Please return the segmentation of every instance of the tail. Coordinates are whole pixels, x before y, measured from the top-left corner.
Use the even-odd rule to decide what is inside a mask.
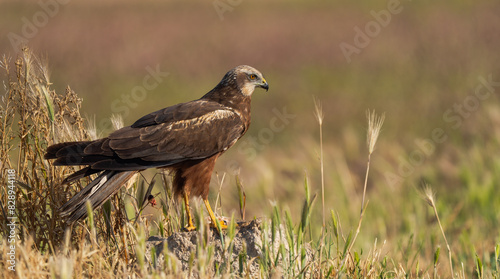
[[[93,209],[97,209],[124,185],[137,171],[113,171],[107,170],[102,172],[99,176],[90,183],[82,190],[74,196],[60,208],[61,212],[61,216],[66,217],[68,222],[72,223],[87,217],[87,213],[86,204],[89,200]]]
[[[45,159],[55,159],[53,165],[76,165],[87,166],[65,178],[61,184],[71,183],[82,178],[99,173],[98,177],[91,182],[82,190],[74,196],[60,208],[61,216],[66,217],[69,224],[87,217],[87,211],[86,204],[89,200],[93,209],[97,209],[124,185],[137,171],[133,169],[131,170],[114,170],[96,169],[92,168],[92,164],[104,160],[110,159],[113,155],[101,147],[110,140],[105,138],[99,140],[91,141],[69,142],[56,144],[48,147],[45,155]]]
[[[113,156],[112,152],[102,150],[102,145],[108,141],[108,138],[92,141],[67,142],[55,144],[48,147],[44,159],[55,159],[52,165],[58,166],[81,165],[91,165],[101,160],[110,159],[110,156]]]

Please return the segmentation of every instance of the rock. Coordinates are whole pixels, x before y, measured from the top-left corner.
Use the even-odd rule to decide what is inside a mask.
[[[267,223],[267,235],[264,236],[262,231],[263,219],[257,219],[246,223],[240,223],[236,231],[235,238],[231,241],[225,230],[223,234],[223,241],[215,229],[186,232],[177,232],[166,238],[152,236],[147,240],[146,259],[150,265],[167,273],[164,255],[168,255],[170,261],[175,260],[175,265],[179,266],[183,272],[188,272],[190,277],[198,278],[200,274],[212,276],[218,274],[230,273],[253,278],[259,278],[261,274],[260,266],[263,255],[262,239],[266,239],[267,247],[275,258],[282,243],[287,255],[289,252],[288,241],[286,241],[286,232],[282,225],[276,233],[277,237],[273,244],[271,240],[272,233],[270,227],[270,222]],[[307,261],[312,260],[313,254],[309,246],[305,244]],[[281,263],[272,268],[273,273],[280,273]],[[153,246],[156,253],[156,260],[153,264],[151,259]],[[164,254],[163,247],[168,247],[168,251]],[[279,263],[284,260],[279,256]]]

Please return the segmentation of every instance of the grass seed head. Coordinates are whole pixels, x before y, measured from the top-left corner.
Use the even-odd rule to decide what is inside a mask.
[[[425,184],[422,190],[422,194],[421,192],[422,197],[431,207],[435,207],[435,194],[430,185],[426,184]]]
[[[314,98],[315,111],[314,113],[319,124],[321,126],[323,122],[324,117],[323,108],[322,110],[322,105],[321,101],[317,98]]]
[[[117,130],[125,126],[124,125],[123,119],[121,114],[112,114],[110,119],[114,129]]]
[[[367,110],[367,113],[366,113],[368,121],[367,139],[367,143],[370,155],[372,153],[373,153],[375,146],[376,143],[381,130],[381,128],[385,119],[385,113],[384,113],[380,116],[379,116],[373,111]]]

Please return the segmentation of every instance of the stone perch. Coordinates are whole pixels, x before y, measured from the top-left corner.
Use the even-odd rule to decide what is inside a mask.
[[[217,266],[221,274],[229,272],[238,274],[243,277],[247,275],[253,278],[260,278],[260,259],[263,255],[262,250],[262,244],[263,234],[262,227],[263,219],[260,218],[249,222],[239,224],[233,242],[233,248],[231,253],[227,250],[229,239],[226,232],[223,237],[227,248],[223,250],[221,239],[216,230],[212,229],[208,232],[208,242],[206,247],[212,246],[215,248],[210,262],[206,267],[206,275],[211,276],[216,275],[215,268]],[[190,232],[177,232],[166,238],[154,236],[149,237],[146,244],[146,260],[151,266],[161,270],[165,268],[164,247],[168,247],[169,253],[177,259],[177,264],[184,272],[188,272],[192,266],[190,277],[195,278],[200,277],[197,268],[197,249],[204,246],[198,242],[203,241],[201,233],[197,231]],[[289,246],[286,240],[286,233],[284,227],[280,225],[276,240],[273,246],[276,255],[280,245],[283,244],[287,253],[289,253]],[[313,253],[309,245],[306,245],[306,262],[313,260]],[[268,221],[267,238],[271,244],[271,223]],[[156,261],[152,264],[151,257],[151,250],[154,246],[156,253]],[[240,267],[240,257],[246,257],[246,264]],[[278,267],[275,270],[279,275],[281,267]],[[206,255],[208,248],[203,248]],[[280,263],[284,260],[280,258]],[[230,262],[230,266],[226,265]]]

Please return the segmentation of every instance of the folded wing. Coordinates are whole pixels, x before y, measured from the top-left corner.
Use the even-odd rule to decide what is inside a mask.
[[[183,161],[203,159],[224,151],[235,143],[246,131],[246,127],[238,113],[232,109],[210,101],[199,100],[166,108],[144,116],[131,126],[125,127],[114,132],[106,138],[91,142],[78,142],[55,145],[47,150],[48,159],[56,158],[55,165],[89,165],[91,169],[100,170],[141,170],[152,167],[159,167],[172,165]]]

